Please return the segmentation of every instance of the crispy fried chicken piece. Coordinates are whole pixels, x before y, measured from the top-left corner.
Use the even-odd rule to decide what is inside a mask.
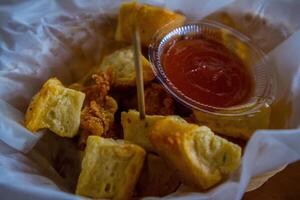
[[[145,94],[145,110],[147,115],[170,115],[174,114],[174,103],[172,98],[171,97],[160,84],[156,83],[153,83],[148,86],[145,89],[144,96]],[[125,108],[128,109],[137,109],[137,97],[135,94],[132,98],[124,99],[122,103],[123,103]]]
[[[91,101],[88,105],[86,105],[82,111],[81,116],[81,121],[80,125],[82,129],[88,130],[91,134],[100,136],[109,129],[110,124],[113,119],[113,113],[110,112],[106,110],[100,105],[95,101]]]
[[[117,102],[111,97],[107,95],[110,88],[110,78],[107,74],[101,73],[103,74],[97,74],[91,75],[95,83],[91,85],[86,87],[82,90],[86,95],[85,104],[83,109],[81,112],[81,120],[80,124],[81,132],[81,137],[79,141],[79,146],[82,150],[85,147],[86,141],[89,135],[93,135],[104,136],[107,131],[111,128],[114,121],[114,115],[117,109]]]
[[[156,83],[152,83],[149,87],[146,88],[145,93],[145,105],[146,113],[149,115],[170,115],[174,114],[174,109],[173,100],[170,95],[166,92],[162,86],[162,85]]]
[[[88,103],[91,101],[96,101],[99,105],[103,105],[103,104],[105,101],[105,97],[107,96],[108,92],[110,89],[111,79],[110,75],[109,75],[105,73],[100,73],[102,74],[94,74],[93,73],[92,78],[95,82],[95,83],[89,86],[85,87],[82,91],[86,94],[86,98],[85,102]]]

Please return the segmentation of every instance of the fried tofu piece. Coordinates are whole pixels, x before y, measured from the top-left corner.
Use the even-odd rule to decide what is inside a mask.
[[[141,42],[143,46],[148,46],[153,38],[156,32],[164,26],[164,31],[168,32],[173,29],[183,24],[186,18],[182,15],[163,8],[144,4],[139,4],[135,2],[129,2],[121,4],[119,11],[118,22],[115,38],[118,41],[132,42],[132,30],[135,18],[136,18],[136,22],[139,29],[140,36],[141,38]]]
[[[114,200],[123,200],[130,199],[133,193],[133,191],[143,165],[144,160],[146,153],[142,148],[134,144],[124,143],[124,141],[117,141],[112,139],[102,138],[98,136],[89,136],[82,163],[82,169],[77,183],[76,194],[94,198],[110,198]]]
[[[258,129],[268,129],[270,122],[271,109],[268,105],[259,111],[255,113],[244,116],[236,116],[232,117],[224,116],[217,116],[209,114],[199,111],[193,111],[193,115],[199,124],[208,126],[214,131],[220,134],[231,137],[238,138],[245,140],[248,140],[254,132]]]
[[[130,111],[121,113],[121,122],[123,129],[124,139],[131,142],[136,144],[144,148],[146,151],[155,152],[155,150],[150,142],[148,138],[148,133],[153,124],[160,120],[164,118],[164,116],[155,115],[149,116],[147,115],[145,119],[143,120],[142,121],[139,117],[139,113],[138,112],[134,110],[130,110]]]
[[[134,58],[133,49],[131,45],[130,47],[124,48],[116,51],[109,55],[105,57],[104,58],[100,66],[97,70],[103,72],[109,73],[111,75],[112,81],[112,85],[116,87],[122,87],[135,86],[136,84],[136,75],[134,62]],[[143,72],[143,78],[145,83],[147,83],[154,79],[154,74],[152,70],[151,66],[147,59],[142,55],[141,56],[141,60]]]
[[[84,102],[85,94],[81,92],[71,89],[65,88],[59,80],[55,78],[51,78],[43,85],[41,89],[33,98],[26,112],[25,119],[25,127],[34,133],[40,129],[47,128],[58,135],[64,137],[73,137],[77,134],[80,122],[80,114],[83,103]]]
[[[191,124],[175,118],[167,118],[157,122],[152,128],[149,134],[149,138],[152,144],[160,155],[169,163],[177,169],[183,183],[197,189],[202,190],[207,189],[215,185],[239,167],[241,156],[241,148],[237,145],[230,142],[214,134],[208,127]]]
[[[181,184],[180,180],[177,175],[177,170],[173,168],[168,166],[166,162],[160,157],[156,155],[152,154],[147,154],[143,168],[138,182],[136,188],[137,196],[141,197],[148,196],[157,196],[161,197],[169,194],[175,191]]]
[[[139,113],[138,112],[134,110],[130,110],[130,111],[121,113],[121,122],[123,129],[124,139],[131,142],[136,144],[144,148],[146,151],[155,152],[155,150],[150,142],[148,138],[148,133],[153,124],[160,120],[164,118],[164,116],[155,115],[145,116],[147,117],[143,120],[142,121],[139,117]]]
[[[131,142],[136,144],[144,148],[146,151],[151,152],[156,152],[155,148],[153,148],[153,146],[149,140],[148,136],[149,132],[155,123],[159,121],[160,120],[167,118],[175,118],[181,121],[185,121],[183,119],[177,116],[172,116],[150,115],[146,115],[145,119],[141,120],[139,117],[139,113],[135,110],[130,110],[127,112],[122,112],[121,115],[121,122],[123,129],[124,139]]]

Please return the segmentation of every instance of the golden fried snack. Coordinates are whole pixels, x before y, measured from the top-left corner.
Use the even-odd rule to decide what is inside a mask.
[[[174,113],[174,103],[172,98],[159,83],[152,83],[146,87],[144,92],[145,100],[145,112],[149,115],[173,115]],[[135,95],[131,98],[125,99],[123,100],[123,104],[125,104],[125,107],[132,109],[137,109],[137,95]]]
[[[82,129],[87,130],[93,135],[98,135],[100,136],[107,131],[110,127],[114,120],[114,114],[117,109],[117,104],[115,100],[111,97],[110,96],[106,96],[104,105],[98,105],[96,101],[92,101],[87,105],[86,105],[82,111],[81,115],[81,119],[80,126]]]
[[[97,73],[91,75],[91,81],[92,81],[89,85],[85,86],[81,86],[81,89],[79,86],[73,85],[72,85],[75,89],[76,87],[86,94],[85,104],[86,104],[92,101],[96,101],[98,104],[102,105],[105,103],[105,99],[111,87],[111,75],[107,73]]]
[[[175,191],[180,185],[180,181],[177,175],[177,170],[168,166],[164,160],[158,156],[153,154],[147,154],[145,162],[138,182],[136,188],[137,196],[141,197],[148,196],[157,196],[161,197],[169,194]]]
[[[269,128],[271,111],[271,108],[269,106],[261,108],[261,110],[255,113],[251,114],[247,116],[236,116],[232,117],[224,116],[217,116],[209,114],[199,111],[193,111],[193,114],[199,124],[208,126],[214,131],[223,135],[224,135],[245,140],[248,140],[254,132],[258,129],[265,129]]]
[[[172,97],[168,94],[162,86],[162,85],[156,83],[152,83],[150,86],[145,89],[145,105],[146,113],[149,115],[173,115],[174,113],[174,108],[173,101]]]
[[[110,139],[102,138],[98,136],[90,136],[87,141],[87,145],[82,163],[82,168],[77,185],[76,194],[87,196],[93,198],[110,198],[114,200],[123,200],[130,199],[144,162],[145,152],[142,148],[136,145]]]
[[[215,185],[239,167],[241,156],[241,148],[237,145],[230,142],[216,135],[206,126],[199,126],[194,124],[190,124],[184,121],[169,117],[164,119],[163,119],[154,124],[149,133],[149,138],[152,144],[160,155],[168,161],[170,165],[175,167],[178,171],[182,181],[186,184],[200,190],[207,189]]]
[[[137,21],[136,22],[139,29],[140,36],[141,38],[141,42],[143,46],[148,46],[151,42],[152,39],[157,31],[163,27],[164,27],[164,31],[168,32],[178,26],[182,25],[186,18],[182,15],[163,8],[144,4],[139,4],[135,2],[122,3],[119,11],[118,22],[115,38],[118,41],[132,42],[132,29],[135,17]]]
[[[107,74],[103,73],[101,74],[97,74],[91,75],[95,82],[96,83],[89,86],[82,89],[82,90],[86,95],[85,105],[81,113],[80,127],[81,129],[81,136],[79,141],[79,145],[80,149],[84,149],[87,139],[89,135],[96,135],[101,136],[109,131],[114,121],[114,115],[116,111],[118,106],[116,101],[111,97],[107,95],[110,88],[110,78]]]
[[[25,125],[30,131],[35,132],[43,128],[47,128],[58,135],[64,137],[72,137],[77,134],[80,122],[80,114],[81,108],[84,102],[85,94],[81,92],[66,88],[65,88],[59,80],[55,78],[51,78],[43,85],[41,89],[33,98],[26,112],[25,119]]]
[[[153,124],[160,120],[164,118],[164,116],[155,115],[149,116],[147,115],[145,119],[143,120],[142,121],[139,117],[139,113],[137,111],[133,110],[129,110],[128,112],[122,112],[121,115],[121,123],[123,128],[124,138],[126,140],[136,144],[144,148],[146,151],[155,152],[155,150],[150,142],[148,138],[148,133]]]
[[[146,118],[142,121],[139,117],[139,113],[135,110],[130,110],[127,112],[122,112],[121,115],[121,122],[123,129],[124,139],[136,144],[144,148],[146,151],[151,152],[156,152],[155,148],[153,148],[153,146],[149,140],[149,133],[154,124],[163,119],[168,118],[176,118],[177,120],[186,122],[181,118],[177,116],[172,116],[150,115],[146,115]]]
[[[104,58],[100,66],[97,70],[103,72],[111,74],[112,81],[112,85],[116,87],[122,87],[135,86],[136,84],[136,75],[134,61],[133,56],[133,49],[131,45],[130,47],[124,48],[116,51],[109,55],[105,57]],[[149,82],[154,79],[154,75],[150,64],[147,59],[143,56],[141,54],[141,60],[143,72],[143,78],[145,83]]]

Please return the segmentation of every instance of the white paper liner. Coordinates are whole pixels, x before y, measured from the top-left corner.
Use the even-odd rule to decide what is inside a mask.
[[[70,193],[66,180],[59,176],[52,165],[52,158],[61,152],[59,141],[52,137],[52,142],[57,141],[57,145],[44,144],[39,140],[43,133],[31,134],[22,125],[25,110],[31,98],[38,90],[44,81],[51,77],[56,76],[67,85],[82,75],[92,66],[99,63],[99,57],[103,46],[107,44],[106,38],[101,35],[101,23],[106,21],[108,15],[116,14],[120,0],[84,1],[71,0],[67,1],[43,1],[1,1],[0,6],[0,108],[0,187],[1,199],[81,199]],[[290,129],[299,127],[300,109],[300,45],[300,31],[296,32],[300,27],[299,16],[300,3],[296,1],[283,2],[278,0],[252,1],[232,1],[221,0],[207,1],[203,0],[169,1],[152,0],[142,2],[149,2],[183,12],[193,19],[200,19],[221,8],[232,13],[250,13],[255,16],[250,24],[245,24],[245,30],[256,27],[257,31],[252,31],[253,40],[260,41],[267,32],[266,43],[259,42],[262,49],[269,53],[270,62],[278,72],[279,80],[279,89],[278,97],[289,94],[293,107],[291,119],[287,125]],[[175,193],[169,195],[164,199],[241,199],[251,177],[283,166],[300,159],[300,130],[296,129],[289,130],[258,130],[248,143],[243,158],[241,167],[227,181],[205,193],[192,192],[189,188],[182,187]],[[275,31],[265,27],[256,26],[256,17],[262,17],[267,18],[280,34],[275,44],[269,39]],[[243,19],[235,18],[236,22],[243,23]],[[37,148],[31,149],[38,141]],[[44,147],[44,152],[38,147]],[[144,199],[157,199],[148,197]],[[67,150],[65,154],[71,154]]]

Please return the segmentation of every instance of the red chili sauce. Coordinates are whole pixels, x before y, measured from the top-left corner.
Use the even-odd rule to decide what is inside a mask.
[[[218,107],[230,107],[245,102],[251,95],[253,88],[253,80],[251,74],[241,59],[222,44],[217,42],[201,38],[186,38],[184,39],[173,40],[164,51],[162,57],[162,64],[168,79],[174,86],[186,96],[198,102],[209,106]]]

